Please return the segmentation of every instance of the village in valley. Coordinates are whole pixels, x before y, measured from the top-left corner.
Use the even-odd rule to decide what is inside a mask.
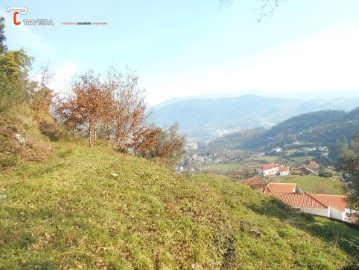
[[[356,222],[355,211],[351,209],[346,194],[347,181],[345,177],[336,171],[327,146],[306,144],[296,141],[283,147],[276,147],[261,151],[235,150],[231,149],[223,150],[211,149],[205,144],[190,141],[186,143],[187,154],[182,165],[176,168],[178,173],[196,173],[205,172],[229,176],[258,191],[281,200],[287,206],[302,212],[346,222]]]
[[[329,150],[327,146],[304,143],[298,141],[288,144],[267,149],[248,149],[220,148],[211,146],[211,142],[202,143],[189,140],[186,145],[186,154],[181,165],[177,167],[177,172],[211,172],[221,174],[236,176],[240,179],[246,178],[248,175],[255,174],[262,165],[275,163],[282,165],[275,169],[275,173],[279,172],[281,176],[292,174],[296,175],[313,176],[332,176],[334,171],[333,161],[329,155]],[[265,169],[265,174],[273,174],[266,171]]]

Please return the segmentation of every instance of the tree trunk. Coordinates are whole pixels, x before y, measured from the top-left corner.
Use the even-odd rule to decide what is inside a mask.
[[[116,134],[117,147],[121,146],[120,145],[120,126],[119,121],[118,119]]]
[[[88,134],[89,140],[89,146],[92,147],[93,146],[92,137],[92,133],[93,133],[92,129],[92,125],[90,123],[89,126],[89,136]]]
[[[110,131],[110,127],[108,124],[107,129],[107,140],[110,140],[111,130]]]

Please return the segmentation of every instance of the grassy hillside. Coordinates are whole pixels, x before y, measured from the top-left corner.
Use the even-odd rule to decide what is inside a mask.
[[[55,140],[60,131],[53,119],[49,114],[37,114],[27,106],[25,104],[24,106],[20,106],[15,110],[6,114],[0,112],[0,170],[5,170],[14,166],[22,161],[45,161],[50,154],[51,150],[50,140]]]
[[[339,223],[290,211],[278,201],[253,190],[239,183],[219,176],[207,175],[184,176],[176,174],[155,161],[150,161],[118,154],[105,146],[90,148],[77,144],[52,143],[52,157],[45,163],[19,165],[11,172],[1,172],[0,183],[0,269],[339,269],[359,259],[359,232]]]

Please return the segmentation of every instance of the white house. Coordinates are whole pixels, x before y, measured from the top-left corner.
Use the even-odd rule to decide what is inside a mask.
[[[278,169],[278,173],[276,173],[280,176],[285,176],[289,175],[290,169],[289,171],[289,167],[285,166],[280,166]]]
[[[271,164],[265,164],[261,166],[262,167],[256,169],[257,174],[264,177],[274,176],[277,175],[279,167],[279,166],[274,163],[269,163]]]
[[[198,149],[198,145],[197,142],[191,141],[187,141],[186,146],[185,145],[186,150],[194,150]]]
[[[272,149],[272,152],[277,153],[281,153],[282,152],[282,148],[280,147],[276,147]]]
[[[322,152],[327,152],[328,151],[328,147],[323,146],[325,147],[321,146],[317,149]]]
[[[285,166],[278,165],[274,163],[268,163],[270,164],[265,164],[260,167],[256,169],[257,174],[263,177],[267,177],[274,176],[278,175],[281,176],[289,175],[289,168]]]
[[[300,189],[296,184],[271,183],[264,189],[264,193],[270,195],[279,199],[284,203],[292,208],[297,209],[305,213],[331,218],[344,221],[346,220],[346,211],[347,197],[345,196],[334,195],[318,194],[303,192]]]

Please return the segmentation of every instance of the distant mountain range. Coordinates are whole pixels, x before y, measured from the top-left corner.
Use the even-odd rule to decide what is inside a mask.
[[[189,138],[197,140],[210,140],[233,130],[246,129],[260,127],[269,128],[293,116],[299,115],[304,113],[325,110],[338,110],[349,111],[359,106],[359,97],[355,98],[317,99],[310,100],[302,99],[291,99],[280,97],[269,97],[253,95],[244,95],[246,96],[215,98],[203,98],[176,100],[154,107],[150,120],[161,127],[168,126],[178,121],[181,131],[186,133]]]
[[[349,112],[335,110],[321,111],[302,114],[286,120],[280,123],[268,130],[257,128],[258,129],[245,130],[219,138],[211,142],[210,146],[215,148],[238,149],[257,149],[265,150],[274,147],[292,143],[296,141],[304,142],[307,144],[319,144],[323,146],[330,146],[337,140],[343,138],[348,141],[352,140],[353,133],[359,131],[359,107]]]

